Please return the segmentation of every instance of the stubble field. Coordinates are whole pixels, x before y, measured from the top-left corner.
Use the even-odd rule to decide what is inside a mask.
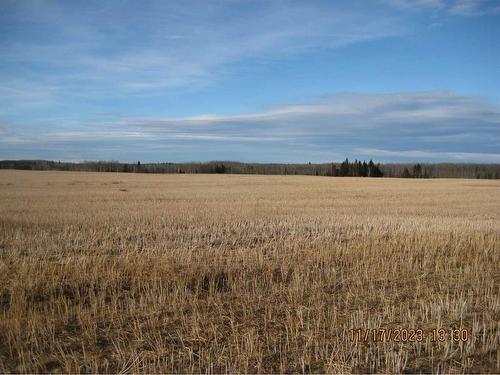
[[[500,372],[500,182],[480,180],[421,180],[279,176],[109,174],[2,170],[0,174],[0,372],[310,372]],[[372,329],[422,330],[423,339],[364,337]],[[433,340],[431,331],[445,329],[444,341]],[[468,335],[456,341],[452,329]]]

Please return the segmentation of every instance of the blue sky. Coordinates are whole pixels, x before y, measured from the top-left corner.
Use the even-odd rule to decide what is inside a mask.
[[[117,160],[130,162],[232,160],[262,162],[316,162],[337,161],[348,157],[381,161],[462,162],[500,162],[500,2],[483,0],[275,1],[1,1],[0,8],[0,159]]]

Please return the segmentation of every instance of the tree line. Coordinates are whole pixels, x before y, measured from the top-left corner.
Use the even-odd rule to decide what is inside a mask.
[[[243,163],[231,161],[221,161],[178,163],[124,163],[116,161],[86,161],[77,163],[41,160],[6,160],[0,161],[0,169],[42,170],[105,172],[144,173],[161,173],[246,174],[279,175],[349,176],[356,177],[387,177],[410,178],[467,178],[500,179],[500,164],[435,163],[431,164],[420,163],[416,164],[406,163],[395,163],[375,164],[371,159],[367,162],[358,160],[351,161],[347,159],[340,163],[308,163],[298,164],[270,163]]]

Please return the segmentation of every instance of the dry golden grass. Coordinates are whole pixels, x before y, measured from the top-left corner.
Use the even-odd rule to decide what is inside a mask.
[[[0,171],[0,372],[8,372],[472,372],[500,372],[500,185],[499,181],[366,179],[290,176],[166,175]],[[419,342],[352,342],[349,328],[461,328],[469,330],[469,341]]]

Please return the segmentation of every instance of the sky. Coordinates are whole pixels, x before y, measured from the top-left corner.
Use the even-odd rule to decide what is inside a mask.
[[[181,1],[45,1],[1,0],[0,5],[0,159],[45,159],[66,161],[107,160],[137,162],[233,160],[247,162],[325,162],[356,158],[381,162],[469,162],[500,163],[500,1],[488,0],[258,1],[219,0]]]

